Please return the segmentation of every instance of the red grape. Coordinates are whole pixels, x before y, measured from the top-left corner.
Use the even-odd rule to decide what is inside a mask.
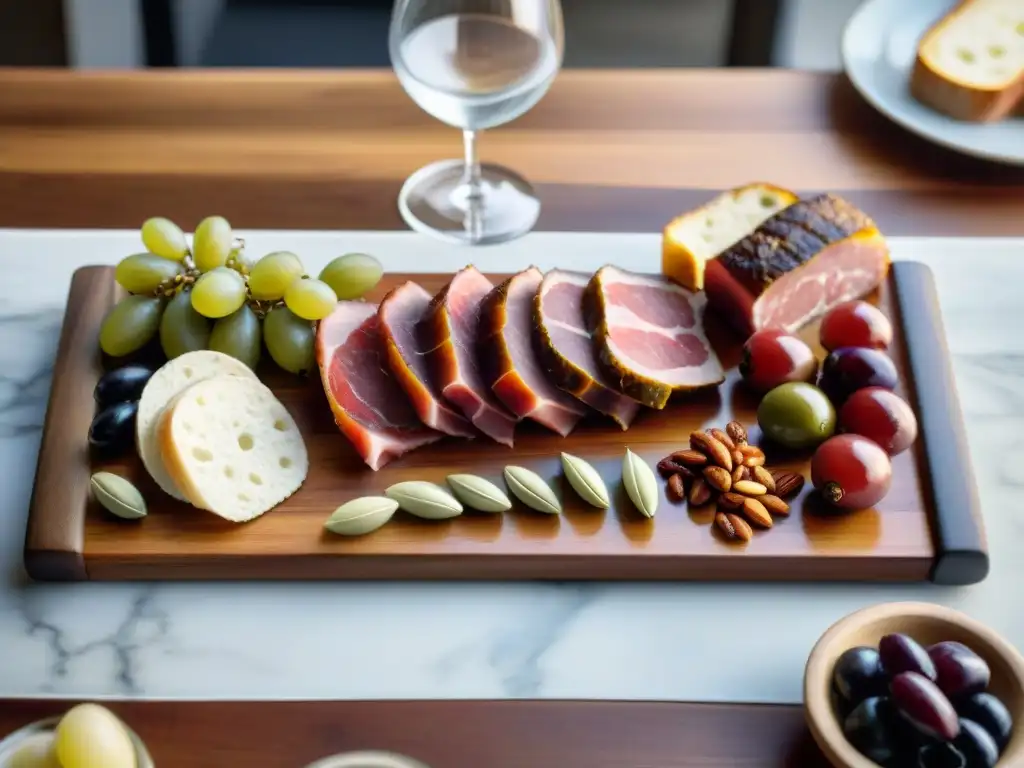
[[[968,719],[981,725],[995,740],[1000,750],[1005,748],[1010,738],[1013,728],[1013,721],[1009,712],[999,699],[988,693],[977,693],[965,700],[958,702],[957,708],[962,718]]]
[[[826,501],[841,509],[858,509],[870,507],[878,503],[888,492],[891,485],[892,467],[888,456],[878,444],[860,435],[842,434],[828,439],[817,448],[811,460],[812,483]]]
[[[917,672],[932,681],[936,681],[936,669],[932,659],[927,651],[910,636],[900,633],[894,633],[883,636],[879,642],[879,653],[882,664],[886,672],[891,676],[908,671]]]
[[[854,392],[841,407],[839,413],[840,429],[844,432],[862,435],[876,442],[891,456],[898,454],[907,449],[916,439],[918,427],[916,418],[910,406],[896,394],[882,387],[870,387]]]
[[[848,397],[857,390],[869,387],[880,387],[892,390],[898,385],[898,375],[892,360],[884,353],[878,350],[853,347],[842,347],[831,352],[822,364],[818,385],[829,397],[837,407],[843,404]]]
[[[975,652],[963,644],[951,640],[935,644],[928,649],[928,653],[934,664],[937,674],[936,681],[941,690],[950,698],[961,697],[984,691],[987,687],[991,677],[991,672],[986,662]]]
[[[777,329],[766,329],[754,333],[745,343],[739,369],[745,383],[755,391],[766,392],[783,383],[797,381],[810,382],[817,373],[818,363],[813,351],[804,341],[797,337]]]
[[[850,301],[836,307],[823,318],[820,328],[820,342],[825,349],[830,351],[840,347],[859,347],[885,349],[890,346],[893,336],[892,324],[883,312],[875,306],[864,301]]]
[[[903,716],[921,732],[942,741],[951,741],[959,735],[960,727],[958,716],[953,706],[935,684],[927,678],[915,672],[904,672],[893,677],[890,686],[892,699]]]
[[[991,735],[980,725],[968,719],[960,718],[960,734],[953,743],[965,757],[967,766],[971,768],[995,768],[1000,755],[999,747]]]

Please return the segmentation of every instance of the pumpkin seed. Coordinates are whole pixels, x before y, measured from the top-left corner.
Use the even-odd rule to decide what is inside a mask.
[[[568,481],[574,490],[589,504],[597,508],[606,509],[610,506],[609,495],[603,479],[594,467],[577,456],[562,452],[561,459],[563,470]]]
[[[368,496],[350,500],[337,508],[324,524],[325,528],[335,534],[346,536],[357,536],[369,533],[383,526],[393,515],[398,508],[398,502],[390,498],[377,496]]]
[[[400,508],[418,517],[434,520],[448,519],[460,515],[463,511],[462,504],[440,486],[426,481],[405,481],[393,485],[386,489],[385,495],[398,503]]]
[[[540,476],[529,470],[519,466],[510,465],[505,468],[503,473],[507,484],[514,496],[527,506],[537,511],[548,514],[559,515],[562,511],[561,504],[551,489]]]
[[[498,513],[511,509],[511,503],[506,494],[498,487],[484,478],[470,474],[452,474],[447,477],[447,481],[457,499],[467,506],[480,511]]]
[[[131,520],[141,518],[147,515],[147,508],[143,497],[136,487],[130,482],[121,476],[107,472],[99,472],[92,475],[90,482],[92,493],[99,503],[108,511],[118,517]]]
[[[623,462],[622,479],[627,495],[635,506],[645,517],[652,518],[655,514],[658,504],[659,497],[657,480],[652,469],[638,456],[627,448]]]

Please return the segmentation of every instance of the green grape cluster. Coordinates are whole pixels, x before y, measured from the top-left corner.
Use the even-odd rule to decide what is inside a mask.
[[[190,351],[209,349],[231,355],[255,369],[265,348],[277,366],[291,373],[304,373],[314,367],[315,323],[329,315],[339,300],[359,299],[378,284],[384,272],[378,259],[365,254],[348,254],[332,260],[315,279],[308,276],[299,257],[290,251],[275,251],[253,262],[246,254],[244,241],[236,238],[228,220],[218,215],[201,220],[189,241],[181,227],[164,217],[149,218],[140,228],[145,251],[123,258],[114,271],[116,282],[130,294],[110,309],[101,326],[98,342],[104,353],[117,358],[135,353],[156,338],[168,360]]]

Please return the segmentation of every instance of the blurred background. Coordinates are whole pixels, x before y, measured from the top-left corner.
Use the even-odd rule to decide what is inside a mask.
[[[0,3],[0,66],[61,66],[81,68],[208,67],[388,67],[387,30],[392,0],[8,0]],[[842,27],[860,0],[562,0],[566,33],[565,67],[676,67],[771,66],[829,71],[840,69],[838,42]]]

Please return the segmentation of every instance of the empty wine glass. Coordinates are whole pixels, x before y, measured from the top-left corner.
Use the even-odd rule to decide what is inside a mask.
[[[511,169],[491,163],[479,163],[477,148],[477,132],[509,122],[534,106],[548,89],[560,68],[563,50],[562,12],[558,0],[395,0],[388,44],[394,69],[405,91],[421,108],[444,123],[463,129],[464,159],[434,162],[409,176],[399,195],[399,207],[405,221],[415,230],[463,243],[480,244],[504,242],[528,232],[538,219],[540,203],[530,183]]]

